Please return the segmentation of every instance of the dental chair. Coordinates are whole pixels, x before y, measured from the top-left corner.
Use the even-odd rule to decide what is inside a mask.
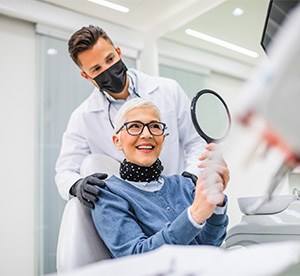
[[[109,252],[105,245],[98,235],[92,220],[90,210],[82,205],[76,197],[74,197],[67,202],[63,214],[58,238],[56,264],[58,273],[69,271],[88,264],[110,258]],[[91,154],[85,158],[81,166],[81,170],[80,172],[83,177],[98,172],[106,172],[109,176],[118,172],[119,168],[119,162],[107,156],[99,154]]]

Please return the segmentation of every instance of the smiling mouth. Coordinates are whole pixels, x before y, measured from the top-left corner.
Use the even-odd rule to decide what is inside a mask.
[[[137,146],[136,148],[140,150],[150,150],[154,149],[154,146],[153,145],[150,145],[146,146]]]

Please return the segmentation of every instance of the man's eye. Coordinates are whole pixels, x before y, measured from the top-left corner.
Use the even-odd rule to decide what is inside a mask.
[[[94,72],[96,72],[100,70],[100,67],[95,67],[93,71]]]
[[[107,59],[107,63],[112,63],[114,61],[114,57],[111,57]]]

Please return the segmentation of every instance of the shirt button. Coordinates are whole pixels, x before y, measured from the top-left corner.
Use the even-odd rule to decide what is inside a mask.
[[[170,209],[169,205],[167,208],[166,206],[166,210],[170,210]]]

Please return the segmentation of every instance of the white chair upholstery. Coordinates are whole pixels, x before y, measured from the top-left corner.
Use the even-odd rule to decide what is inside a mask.
[[[120,163],[114,159],[108,156],[100,154],[91,154],[84,159],[81,165],[81,169],[80,172],[83,177],[90,175],[97,172],[104,172],[108,174],[108,176],[110,176],[114,174],[118,174],[120,165]]]
[[[108,250],[98,235],[91,218],[90,210],[82,205],[76,197],[68,201],[65,207],[61,223],[58,240],[57,251],[57,273],[65,272],[101,260],[110,258]],[[83,162],[81,166],[81,174],[83,177],[97,172],[104,172],[110,175],[118,173],[119,167],[119,162],[107,156],[96,154],[90,154]]]

